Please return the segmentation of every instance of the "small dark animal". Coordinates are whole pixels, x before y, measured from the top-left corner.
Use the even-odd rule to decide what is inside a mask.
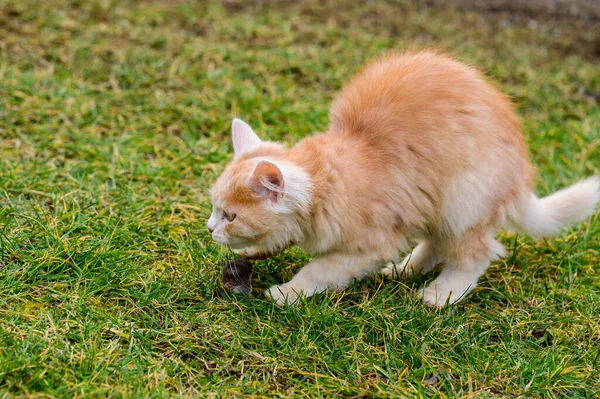
[[[226,289],[235,293],[236,294],[248,294],[252,289],[252,285],[251,281],[252,275],[252,265],[249,260],[240,259],[229,262],[223,270],[222,275],[222,284]]]

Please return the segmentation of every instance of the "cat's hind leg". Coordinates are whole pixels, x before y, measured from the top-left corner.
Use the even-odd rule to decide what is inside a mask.
[[[473,229],[459,236],[440,241],[439,251],[445,262],[444,269],[436,279],[423,289],[423,301],[430,306],[443,307],[447,304],[452,304],[461,300],[473,289],[477,286],[478,279],[487,270],[491,261],[497,259],[505,254],[504,246],[494,239],[492,231]]]
[[[410,254],[407,255],[400,263],[394,262],[388,262],[381,271],[381,274],[387,277],[394,278],[409,277],[415,273],[418,272],[425,274],[433,270],[440,260],[439,252],[435,249],[435,243],[430,239],[420,241]]]

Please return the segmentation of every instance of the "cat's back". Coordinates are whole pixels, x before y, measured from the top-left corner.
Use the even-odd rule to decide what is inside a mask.
[[[331,110],[331,131],[349,134],[384,136],[390,134],[431,134],[437,131],[449,131],[448,127],[467,124],[471,122],[478,123],[477,119],[485,118],[487,122],[496,122],[507,125],[505,130],[518,130],[519,124],[508,98],[488,84],[477,70],[443,55],[430,51],[422,51],[414,53],[394,54],[380,59],[368,65],[346,85],[334,103]]]

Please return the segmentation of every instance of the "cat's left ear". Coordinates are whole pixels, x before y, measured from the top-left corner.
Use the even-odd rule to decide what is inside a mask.
[[[257,193],[274,201],[276,201],[283,195],[285,183],[282,172],[277,165],[270,161],[266,160],[261,160],[256,166],[250,177],[250,185]]]
[[[232,123],[232,138],[235,156],[237,156],[241,154],[252,150],[258,147],[262,142],[258,136],[254,132],[248,124],[239,119],[235,118]]]

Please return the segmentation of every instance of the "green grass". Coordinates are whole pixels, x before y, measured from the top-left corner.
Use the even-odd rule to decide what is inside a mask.
[[[539,19],[537,25],[503,14],[487,15],[416,6],[406,1],[357,5],[339,0],[328,5],[234,1],[224,3],[0,0],[0,389],[4,397],[92,397],[247,396],[484,397],[597,397],[600,391],[600,216],[563,233],[559,238],[537,241],[505,232],[500,238],[514,254],[493,265],[474,294],[464,303],[439,311],[422,306],[416,292],[426,278],[394,283],[376,278],[355,285],[343,293],[320,295],[292,308],[279,309],[261,296],[262,288],[288,280],[309,257],[296,248],[256,265],[253,297],[232,297],[219,286],[220,262],[225,255],[211,240],[204,226],[210,209],[207,190],[230,158],[229,126],[234,115],[247,120],[265,137],[290,143],[327,126],[329,104],[341,86],[366,60],[392,48],[436,46],[480,68],[517,102],[534,163],[539,167],[538,191],[542,195],[600,170],[600,108],[591,95],[600,93],[600,26]]]

